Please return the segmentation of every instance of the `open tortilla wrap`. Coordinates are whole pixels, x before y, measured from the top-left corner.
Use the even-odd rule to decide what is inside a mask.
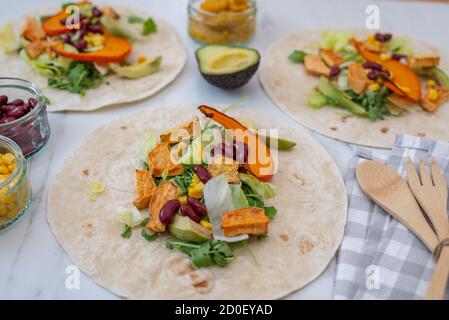
[[[181,40],[172,27],[163,20],[138,8],[133,9],[115,6],[113,7],[122,14],[153,18],[157,26],[157,32],[138,40],[132,44],[132,51],[128,59],[135,62],[138,56],[143,55],[148,57],[161,55],[163,60],[161,67],[156,73],[139,79],[124,79],[115,74],[107,76],[103,84],[97,88],[86,90],[85,97],[67,91],[50,88],[47,83],[48,79],[38,74],[20,58],[19,54],[4,54],[0,51],[0,72],[1,76],[16,77],[28,80],[34,83],[42,89],[46,97],[48,97],[51,103],[47,105],[47,110],[51,112],[70,110],[75,111],[92,111],[107,106],[137,101],[152,96],[172,82],[181,72],[186,62],[187,55]],[[11,22],[18,36],[20,34],[27,17],[38,17],[51,13],[57,13],[60,7],[54,6],[44,10],[28,14]]]
[[[318,83],[319,77],[307,74],[302,64],[294,64],[289,61],[288,56],[293,50],[306,50],[314,46],[316,50],[322,35],[325,31],[337,31],[333,30],[310,29],[290,34],[275,42],[269,49],[263,60],[259,74],[262,85],[270,98],[283,110],[303,125],[321,134],[346,142],[374,147],[389,148],[393,146],[396,135],[402,133],[429,137],[434,139],[449,140],[449,131],[446,126],[449,121],[449,104],[447,103],[433,113],[420,110],[416,110],[398,117],[387,117],[383,120],[371,122],[366,118],[357,117],[343,109],[331,107],[324,107],[317,110],[310,107],[307,101],[309,94]],[[440,67],[449,73],[449,54],[421,41],[413,40],[412,45],[415,53],[431,54],[436,53],[441,56]],[[350,29],[346,30],[339,29],[338,31],[350,31],[357,39],[363,39],[374,32],[367,30]]]
[[[159,236],[155,241],[147,242],[136,230],[128,240],[120,236],[123,225],[117,221],[115,212],[118,206],[132,204],[136,190],[134,179],[135,163],[140,146],[148,133],[159,134],[200,114],[193,106],[179,106],[147,110],[113,122],[95,131],[75,149],[53,181],[49,192],[47,212],[48,221],[56,238],[75,264],[102,286],[123,297],[137,299],[272,299],[282,297],[308,284],[322,273],[334,255],[342,239],[346,220],[347,202],[344,185],[338,169],[326,151],[312,138],[301,130],[286,127],[253,113],[238,111],[229,114],[238,118],[254,120],[258,128],[280,128],[279,134],[297,142],[297,146],[290,151],[279,151],[279,169],[272,182],[278,189],[278,195],[266,205],[274,205],[278,211],[275,219],[271,221],[267,239],[249,241],[258,265],[244,247],[235,250],[236,259],[226,267],[210,267],[196,270],[181,252],[165,248],[166,236]],[[90,201],[88,184],[92,181],[99,181],[105,185],[105,192],[95,201]]]

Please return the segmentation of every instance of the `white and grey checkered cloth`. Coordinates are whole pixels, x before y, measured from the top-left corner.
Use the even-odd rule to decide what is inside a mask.
[[[381,161],[389,165],[406,178],[405,162],[408,156],[417,164],[422,157],[427,162],[431,157],[435,158],[443,171],[449,184],[449,143],[406,135],[398,135],[393,150],[386,155],[385,151],[374,151],[358,148],[350,162],[345,181],[349,199],[348,218],[345,235],[338,255],[334,299],[422,299],[425,295],[435,264],[433,257],[425,245],[401,224],[363,194],[358,185],[355,172],[356,167],[366,159]],[[446,299],[449,299],[449,289],[446,293]]]

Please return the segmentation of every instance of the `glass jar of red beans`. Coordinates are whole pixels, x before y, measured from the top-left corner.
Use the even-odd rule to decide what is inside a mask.
[[[50,129],[47,115],[45,98],[40,89],[32,83],[28,81],[16,78],[0,78],[0,135],[8,137],[19,145],[25,157],[31,157],[41,150],[48,140],[50,135]]]

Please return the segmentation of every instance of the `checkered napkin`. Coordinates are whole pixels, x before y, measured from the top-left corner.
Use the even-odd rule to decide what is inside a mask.
[[[406,177],[405,163],[408,156],[417,164],[422,157],[427,163],[431,157],[435,158],[444,172],[446,180],[449,184],[449,143],[406,135],[399,135],[391,152],[367,150],[359,147],[350,162],[346,179],[346,186],[349,200],[348,219],[344,238],[338,255],[334,299],[422,299],[425,295],[435,264],[432,255],[425,245],[401,224],[363,194],[357,183],[355,171],[356,167],[366,159],[381,161],[392,167],[404,177]],[[446,293],[446,299],[449,299],[449,289]]]

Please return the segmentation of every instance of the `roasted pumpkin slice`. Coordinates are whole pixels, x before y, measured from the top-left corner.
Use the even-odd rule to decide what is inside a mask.
[[[416,73],[412,69],[396,60],[391,59],[383,61],[378,53],[367,50],[363,47],[355,39],[351,39],[351,43],[357,50],[362,57],[369,61],[378,63],[382,65],[384,69],[390,72],[392,76],[391,80],[400,92],[404,95],[408,97],[412,100],[416,102],[420,101],[421,95],[421,83]],[[396,89],[395,93],[399,94]]]
[[[168,176],[174,176],[182,174],[184,171],[184,167],[180,164],[173,163],[171,159],[170,146],[168,142],[164,142],[159,144],[153,149],[149,152],[148,157],[148,162],[150,165],[150,169],[154,177],[162,177],[164,171],[167,171]]]
[[[130,54],[132,47],[129,41],[125,39],[114,36],[106,32],[104,32],[105,43],[103,48],[97,51],[93,52],[84,53],[72,52],[64,51],[64,45],[62,44],[56,49],[57,53],[63,56],[77,61],[90,62],[104,63],[111,62],[119,62],[126,58]]]
[[[263,235],[268,233],[268,225],[270,221],[268,217],[264,214],[264,209],[260,208],[251,207],[249,208],[244,208],[231,211],[224,214],[223,213],[221,227],[223,230],[225,236],[230,237],[236,236],[244,234],[259,235]]]
[[[135,198],[134,203],[135,207],[139,209],[143,209],[148,207],[153,193],[156,188],[156,185],[153,179],[152,175],[150,171],[142,170],[136,170],[135,172],[136,176],[137,192],[136,200]]]
[[[55,36],[60,35],[69,31],[66,26],[66,25],[61,22],[62,21],[68,17],[69,17],[69,14],[65,11],[67,10],[63,10],[58,13],[50,17],[49,17],[43,21],[42,26],[45,32],[48,36]],[[75,3],[73,4],[79,7],[83,7],[92,4],[88,1],[84,1],[77,4]]]
[[[165,132],[160,135],[161,142],[167,142],[171,144],[175,144],[180,142],[186,140],[192,139],[200,135],[201,131],[200,125],[198,116],[193,118],[193,119],[173,129],[169,130]]]
[[[151,216],[146,228],[154,232],[160,233],[165,231],[166,227],[160,220],[159,214],[163,206],[170,200],[176,199],[178,194],[178,188],[173,183],[167,182],[158,186],[154,191],[150,201],[149,209]]]
[[[211,174],[214,178],[215,177],[225,173],[228,183],[232,183],[235,184],[240,183],[239,172],[238,173],[239,165],[237,162],[232,159],[218,155],[212,159],[212,162],[208,165],[207,169]]]
[[[259,139],[256,135],[252,133],[243,125],[235,119],[215,109],[208,106],[203,105],[198,108],[204,115],[220,124],[225,128],[232,131],[232,133],[237,141],[242,142],[247,144],[249,148],[248,163],[249,170],[262,181],[270,181],[272,178],[276,170],[275,164],[271,156],[270,150],[261,139]]]

